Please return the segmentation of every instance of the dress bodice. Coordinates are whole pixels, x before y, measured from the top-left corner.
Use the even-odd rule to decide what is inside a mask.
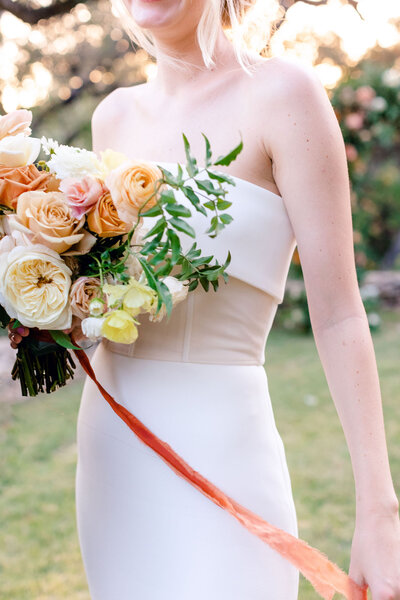
[[[109,350],[133,357],[189,362],[237,364],[264,364],[265,345],[278,306],[283,299],[287,276],[296,241],[283,199],[278,195],[262,187],[240,178],[232,176],[236,186],[227,185],[228,192],[227,197],[232,203],[227,211],[234,219],[214,239],[205,234],[210,220],[194,209],[182,192],[175,193],[178,201],[191,209],[192,215],[188,220],[196,232],[197,245],[202,251],[202,255],[213,255],[220,263],[224,263],[229,249],[231,253],[231,261],[226,270],[229,276],[227,283],[221,278],[216,293],[211,287],[207,293],[200,285],[189,293],[186,299],[174,307],[169,319],[165,318],[160,322],[151,322],[146,314],[139,315],[139,336],[135,343],[127,345],[103,341]],[[183,233],[179,233],[183,252],[188,251],[195,239]],[[172,172],[176,173],[176,163],[157,162]],[[156,221],[151,217],[144,217],[144,227],[152,227]]]

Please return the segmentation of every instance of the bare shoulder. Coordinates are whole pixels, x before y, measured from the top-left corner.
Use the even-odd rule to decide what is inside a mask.
[[[132,106],[134,106],[136,99],[141,91],[139,88],[145,87],[143,83],[135,86],[121,87],[116,88],[104,97],[96,106],[91,117],[92,143],[93,151],[98,152],[110,146],[110,143],[117,132],[122,122],[121,115],[125,114],[125,108],[128,107],[132,112]]]
[[[310,66],[293,57],[273,57],[268,59],[264,59],[259,65],[254,76],[254,87],[257,93],[267,101],[279,103],[295,103],[308,97],[327,97],[326,92],[314,69]]]
[[[284,143],[296,143],[301,140],[311,138],[324,140],[333,136],[340,140],[340,132],[338,122],[326,91],[314,69],[295,58],[279,57],[274,57],[261,64],[254,78],[254,111],[262,128],[265,147],[269,156],[273,156],[275,147]]]

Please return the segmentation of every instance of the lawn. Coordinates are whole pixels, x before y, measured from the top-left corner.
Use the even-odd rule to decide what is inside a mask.
[[[74,482],[76,458],[76,423],[81,383],[75,383],[49,397],[44,396],[13,404],[0,401],[0,600],[89,600],[77,538],[74,501]],[[323,551],[343,568],[348,570],[350,546],[354,520],[354,492],[350,461],[341,426],[331,399],[312,336],[294,335],[273,328],[269,338],[266,353],[266,366],[277,425],[285,444],[297,510],[300,536]],[[400,495],[400,389],[399,368],[400,346],[400,314],[386,312],[382,330],[373,334],[380,375],[389,452],[396,492]],[[312,600],[318,597],[311,586],[301,577],[299,600]]]

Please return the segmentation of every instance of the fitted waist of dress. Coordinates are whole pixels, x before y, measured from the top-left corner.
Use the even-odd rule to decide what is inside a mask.
[[[187,298],[173,308],[169,320],[166,316],[159,322],[149,320],[148,314],[142,314],[137,316],[139,336],[133,344],[123,344],[106,340],[102,342],[108,351],[130,357],[154,360],[211,364],[252,365],[263,365],[265,361],[265,345],[278,305],[276,298],[269,294],[236,278],[230,277],[227,283],[222,282],[216,293],[212,291],[206,292],[200,286],[188,294]]]

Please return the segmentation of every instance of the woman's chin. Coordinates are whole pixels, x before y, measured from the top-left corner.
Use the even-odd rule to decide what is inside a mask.
[[[163,27],[172,26],[180,16],[183,4],[182,0],[132,0],[131,5],[131,12],[136,24],[142,28],[151,30]]]

